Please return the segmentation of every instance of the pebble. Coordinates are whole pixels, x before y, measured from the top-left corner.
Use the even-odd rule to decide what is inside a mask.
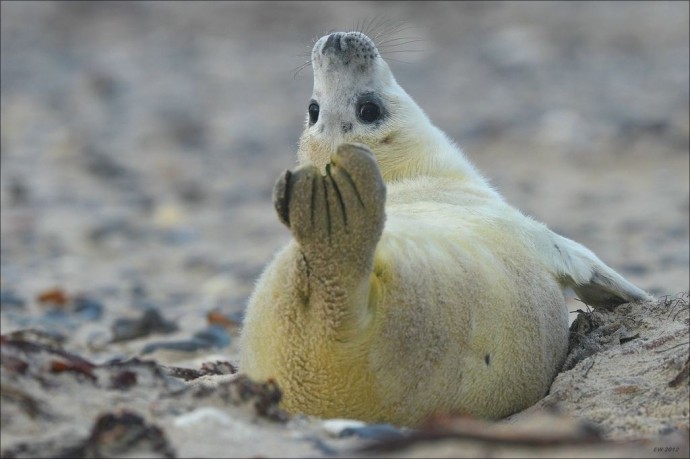
[[[207,328],[195,334],[194,337],[208,342],[211,347],[222,348],[228,346],[230,343],[230,337],[228,333],[224,327],[219,325],[209,325]]]
[[[23,308],[26,302],[12,291],[8,290],[0,290],[0,309],[11,308],[15,309],[18,308]]]
[[[366,423],[362,421],[347,419],[329,419],[322,422],[322,426],[325,431],[332,436],[339,437],[341,433],[344,429],[351,428],[360,428],[366,425]]]
[[[58,334],[71,333],[80,327],[80,321],[75,316],[66,311],[52,308],[40,316],[36,317],[23,314],[10,313],[8,317],[11,322],[19,327],[24,328],[36,329],[51,334]]]
[[[352,436],[363,439],[378,440],[386,440],[394,438],[401,438],[405,437],[405,433],[391,424],[372,424],[360,427],[350,427],[343,429],[340,433],[339,438],[348,437]]]
[[[141,351],[141,355],[149,354],[160,349],[175,350],[175,351],[192,352],[209,348],[208,342],[200,339],[193,338],[188,340],[168,341],[158,341],[147,344]]]
[[[346,419],[330,419],[323,421],[322,425],[325,431],[332,436],[338,438],[353,437],[372,440],[379,440],[405,437],[405,432],[390,424],[368,424],[361,421]]]
[[[192,338],[185,340],[163,341],[158,341],[147,344],[141,351],[142,355],[151,353],[157,350],[162,349],[173,350],[187,352],[194,352],[200,350],[214,348],[222,348],[228,346],[231,342],[229,334],[223,327],[215,325],[211,325],[201,331],[196,333]]]
[[[77,313],[82,318],[86,320],[95,321],[100,320],[102,317],[104,308],[102,303],[92,298],[79,296],[79,297],[75,298],[74,303],[73,311]]]
[[[212,422],[226,426],[228,426],[232,424],[230,417],[224,412],[219,409],[211,407],[202,407],[185,414],[176,417],[173,424],[177,427],[187,427],[207,422]]]
[[[171,333],[178,330],[178,326],[173,322],[164,319],[160,313],[155,309],[146,309],[139,319],[127,319],[129,318],[118,319],[112,326],[113,342],[124,341],[147,336],[153,333]]]

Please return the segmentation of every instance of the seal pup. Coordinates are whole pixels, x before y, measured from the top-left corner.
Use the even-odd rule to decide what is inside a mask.
[[[414,426],[435,412],[457,412],[490,419],[500,418],[526,408],[544,396],[567,353],[568,319],[563,290],[569,286],[590,306],[610,308],[622,303],[648,299],[648,295],[621,277],[582,245],[560,236],[506,203],[443,132],[433,125],[423,111],[399,85],[372,41],[361,32],[338,32],[320,38],[311,51],[315,85],[298,151],[299,168],[283,173],[272,190],[278,217],[294,236],[264,270],[249,301],[242,330],[240,371],[257,380],[274,379],[283,390],[282,406],[288,412]]]

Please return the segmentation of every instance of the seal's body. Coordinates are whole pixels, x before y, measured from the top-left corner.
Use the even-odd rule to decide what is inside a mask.
[[[246,312],[241,341],[241,371],[256,379],[275,379],[284,392],[283,407],[292,412],[413,426],[434,412],[459,412],[487,418],[500,418],[527,407],[545,395],[567,352],[568,317],[562,289],[569,286],[588,304],[604,308],[649,297],[621,277],[584,247],[557,234],[508,205],[400,87],[369,37],[357,32],[331,34],[318,40],[313,49],[314,92],[298,155],[301,165],[295,172],[288,171],[275,183],[274,202],[280,219],[292,232],[295,239],[276,255],[259,280]]]

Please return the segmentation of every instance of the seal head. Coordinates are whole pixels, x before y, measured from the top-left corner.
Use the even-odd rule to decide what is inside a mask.
[[[425,116],[396,82],[387,64],[381,57],[372,40],[360,32],[336,32],[318,39],[312,51],[311,57],[314,73],[314,90],[309,104],[305,130],[300,141],[299,159],[301,163],[311,163],[323,170],[338,146],[344,143],[362,143],[373,149],[380,150],[386,143],[391,144],[396,132],[401,131],[403,120],[395,115],[404,112],[401,105],[408,105],[407,112],[411,110],[419,116]]]

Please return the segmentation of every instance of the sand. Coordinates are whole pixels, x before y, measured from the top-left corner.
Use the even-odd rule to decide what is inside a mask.
[[[688,6],[685,2],[428,3],[408,2],[208,2],[2,2],[1,7],[0,256],[0,326],[2,330],[2,404],[0,452],[3,457],[82,456],[268,457],[350,455],[373,442],[380,447],[360,454],[390,456],[687,457],[688,424],[688,332],[690,165]],[[383,51],[400,83],[512,204],[564,235],[585,244],[623,275],[661,300],[647,305],[624,305],[612,315],[591,314],[576,325],[589,339],[574,340],[569,368],[558,376],[548,396],[535,406],[495,426],[468,419],[435,419],[418,431],[283,415],[275,405],[280,389],[245,380],[229,371],[238,362],[237,338],[246,301],[263,266],[290,237],[271,207],[270,190],[280,171],[294,166],[296,147],[311,92],[310,68],[298,72],[315,38],[332,29],[348,28],[376,18],[406,23]],[[569,295],[570,310],[587,308]]]

